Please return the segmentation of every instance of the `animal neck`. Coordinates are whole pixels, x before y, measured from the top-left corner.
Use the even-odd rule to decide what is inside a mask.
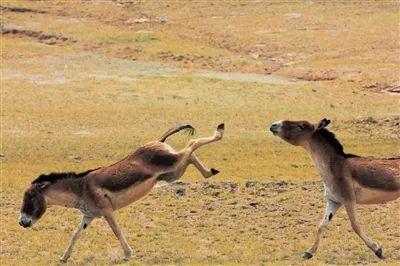
[[[45,198],[48,205],[55,205],[67,207],[74,207],[79,199],[79,193],[82,189],[81,179],[74,179],[70,178],[68,179],[63,179],[55,182],[49,185],[46,189],[44,193]]]
[[[333,157],[339,156],[343,156],[343,155],[336,151],[334,147],[326,140],[317,135],[314,135],[309,141],[305,143],[304,147],[310,154],[322,156],[326,157],[330,157],[335,156]]]
[[[313,134],[311,138],[307,141],[306,145],[306,149],[311,153],[316,155],[317,154],[321,155],[324,154],[324,156],[339,158],[341,157],[346,158],[344,157],[352,156],[344,153],[343,147],[339,141],[336,138],[334,134],[326,129],[320,129]]]
[[[332,175],[332,165],[336,165],[341,162],[345,159],[345,155],[341,147],[339,142],[335,143],[332,143],[332,140],[327,140],[325,136],[318,134],[314,134],[312,138],[308,141],[303,146],[309,153],[312,160],[319,173],[325,181]]]

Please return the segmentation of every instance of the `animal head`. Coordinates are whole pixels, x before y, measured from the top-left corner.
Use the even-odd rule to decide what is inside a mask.
[[[47,206],[45,198],[43,194],[43,190],[51,183],[46,181],[44,182],[36,183],[32,183],[30,187],[26,190],[24,194],[22,206],[21,205],[19,224],[24,227],[30,227],[38,220],[42,217],[46,210]]]
[[[270,130],[273,134],[278,136],[284,140],[290,143],[290,144],[298,146],[303,144],[309,140],[313,135],[316,132],[326,127],[331,121],[325,118],[315,125],[307,121],[294,121],[284,120],[275,122],[270,126]]]

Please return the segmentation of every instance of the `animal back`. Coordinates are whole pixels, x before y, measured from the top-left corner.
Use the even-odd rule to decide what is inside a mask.
[[[165,148],[165,144],[161,143],[151,143],[141,147],[134,153],[132,155],[131,159],[138,160],[150,166],[161,167],[169,167],[174,165],[178,160],[178,155],[169,151],[169,150]]]
[[[354,180],[361,185],[365,187],[370,188],[388,191],[395,191],[400,190],[400,158],[392,159],[380,159],[354,158],[351,164],[352,166],[351,175]]]
[[[150,179],[153,175],[144,169],[139,164],[120,163],[106,169],[97,175],[100,175],[97,177],[99,185],[106,189],[110,191],[118,191],[126,189]]]

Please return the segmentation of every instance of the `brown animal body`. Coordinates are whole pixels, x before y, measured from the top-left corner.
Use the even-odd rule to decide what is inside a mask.
[[[104,217],[121,243],[126,259],[130,257],[132,252],[113,216],[112,212],[128,205],[146,195],[158,181],[173,182],[181,177],[189,164],[193,164],[205,178],[215,175],[219,172],[213,168],[206,169],[193,152],[199,147],[222,139],[224,129],[224,125],[220,124],[212,137],[190,140],[186,147],[180,151],[176,151],[170,146],[164,142],[167,137],[181,130],[188,130],[192,135],[195,129],[189,125],[180,126],[169,130],[157,141],[150,142],[142,146],[137,150],[120,161],[112,165],[80,173],[55,173],[38,177],[25,192],[19,222],[22,227],[31,227],[44,213],[48,205],[58,205],[73,208],[77,208],[82,211],[83,215],[81,223],[71,239],[68,248],[60,259],[65,262],[70,256],[74,245],[82,233],[94,218]]]
[[[307,121],[290,121],[286,120],[273,123],[270,128],[273,133],[291,144],[305,148],[309,154],[318,172],[321,176],[323,180],[327,205],[326,212],[318,228],[317,236],[313,245],[309,250],[305,252],[303,257],[309,259],[314,255],[318,247],[319,242],[323,232],[331,221],[336,212],[341,206],[345,207],[353,229],[365,243],[379,258],[383,258],[382,249],[366,235],[361,229],[358,224],[354,208],[356,204],[370,204],[385,203],[396,199],[400,197],[400,157],[388,159],[377,159],[362,157],[344,153],[342,146],[332,133],[325,128],[331,121],[324,119],[315,125]]]

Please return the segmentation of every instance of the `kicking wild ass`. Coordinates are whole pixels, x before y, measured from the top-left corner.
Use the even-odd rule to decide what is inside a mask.
[[[374,242],[363,232],[358,224],[355,211],[355,204],[372,204],[385,203],[397,199],[400,195],[400,157],[389,159],[372,159],[344,153],[342,146],[332,133],[325,128],[331,121],[323,118],[318,124],[314,125],[307,121],[279,121],[272,124],[270,130],[276,135],[293,145],[298,146],[302,146],[309,153],[314,164],[323,180],[327,202],[326,213],[318,227],[315,243],[304,253],[303,258],[310,259],[315,254],[322,235],[328,225],[331,221],[336,212],[341,206],[345,207],[353,229],[365,243],[379,258],[383,259],[382,248]]]
[[[24,227],[30,227],[45,213],[47,205],[57,205],[79,209],[83,214],[82,221],[73,235],[65,252],[60,260],[65,262],[70,256],[74,245],[83,232],[94,218],[104,217],[120,242],[125,254],[125,260],[131,256],[132,251],[114,218],[113,211],[124,207],[146,195],[157,182],[161,180],[172,182],[180,178],[184,173],[189,164],[193,164],[206,179],[220,172],[214,168],[206,169],[193,152],[202,146],[222,139],[225,124],[220,124],[212,137],[202,138],[190,140],[185,148],[180,151],[176,151],[170,146],[164,142],[169,136],[181,130],[186,130],[193,136],[194,128],[189,125],[185,125],[170,129],[157,141],[147,143],[120,161],[107,167],[103,167],[81,173],[55,173],[39,176],[25,192],[22,205],[19,223]]]

